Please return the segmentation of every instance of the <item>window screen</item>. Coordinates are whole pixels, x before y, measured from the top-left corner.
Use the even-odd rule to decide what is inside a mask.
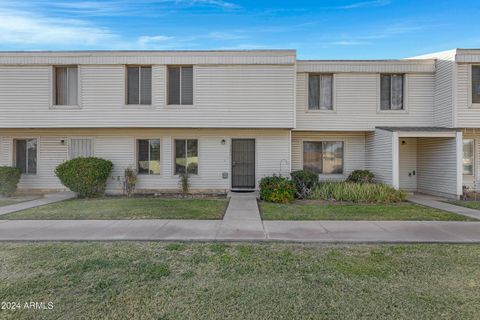
[[[149,174],[156,175],[160,174],[160,139],[143,139],[141,140],[137,140],[137,148],[138,174]]]
[[[403,110],[403,97],[404,79],[404,75],[400,74],[390,74],[386,75],[381,75],[380,102],[381,106],[380,107],[381,110]]]
[[[20,139],[14,141],[15,151],[15,166],[20,169],[22,174],[37,174],[37,139]]]
[[[175,143],[175,174],[180,174],[185,172],[185,168],[188,168],[188,172],[192,174],[198,174],[198,140],[192,139],[180,140],[176,138]]]
[[[179,66],[173,67],[168,67],[168,104],[173,105],[193,105],[193,67]]]
[[[333,110],[333,75],[329,74],[322,74],[318,75],[314,74],[309,74],[309,95],[308,100],[309,106],[309,110]]]
[[[87,139],[81,138],[72,138],[71,140],[70,138],[69,151],[69,155],[70,159],[72,159],[80,157],[92,157],[94,156],[93,147],[93,140],[91,139],[85,138]]]
[[[127,69],[127,104],[150,105],[152,102],[152,68],[148,66],[128,66]]]
[[[343,142],[333,141],[311,141],[303,143],[303,169],[309,171],[320,174],[343,174],[343,159],[344,155],[343,146]]]
[[[75,66],[69,66],[67,67],[55,67],[55,105],[78,105],[78,68]]]

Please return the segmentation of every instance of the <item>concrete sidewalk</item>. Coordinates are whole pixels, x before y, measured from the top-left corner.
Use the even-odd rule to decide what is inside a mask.
[[[28,201],[18,203],[1,207],[0,208],[0,215],[3,215],[20,211],[32,208],[49,204],[66,200],[74,198],[75,194],[72,192],[60,192],[58,193],[46,194],[44,197],[39,199]]]
[[[414,195],[409,195],[407,198],[408,201],[418,204],[430,207],[441,210],[447,211],[461,215],[480,220],[480,210],[477,210],[460,206],[455,205],[445,202],[449,199],[426,195],[416,194]]]
[[[19,241],[44,240],[63,240],[70,241],[93,240],[140,240],[211,241],[274,241],[372,243],[414,243],[418,242],[433,243],[480,243],[480,222],[433,222],[411,221],[264,221],[262,231],[258,231],[257,227],[245,227],[241,224],[216,220],[5,220],[0,222],[0,240]]]

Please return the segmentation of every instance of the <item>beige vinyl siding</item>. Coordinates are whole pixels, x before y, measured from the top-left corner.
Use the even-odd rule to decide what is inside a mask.
[[[326,174],[320,175],[320,180],[345,180],[352,171],[358,169],[365,169],[365,158],[366,154],[365,149],[365,132],[310,132],[292,131],[292,170],[303,170],[303,141],[343,141],[344,145],[343,174]]]
[[[434,126],[433,110],[434,100],[434,74],[406,74],[406,88],[404,102],[406,111],[378,111],[380,96],[379,85],[380,78],[379,74],[369,73],[339,73],[334,75],[334,111],[315,111],[307,110],[308,100],[308,73],[297,73],[297,115],[297,130],[305,130],[322,131],[327,130],[338,131],[339,129],[349,131],[366,131],[373,130],[377,126]]]
[[[437,61],[437,71],[435,77],[435,95],[434,124],[435,126],[446,127],[453,127],[454,117],[454,80],[455,60],[454,56],[450,53],[443,56],[440,56]]]
[[[376,182],[392,185],[393,181],[393,165],[392,161],[393,157],[392,142],[393,136],[392,132],[378,129],[373,132],[369,132],[366,136],[366,169],[367,169],[374,173]]]
[[[433,59],[409,60],[403,60],[324,60],[297,60],[297,72],[303,72],[326,73],[435,73],[435,62]]]
[[[166,106],[166,66],[155,64],[152,68],[152,106],[125,105],[125,65],[79,65],[80,80],[79,109],[51,108],[51,83],[50,78],[51,66],[22,66],[0,67],[0,109],[3,115],[0,119],[0,128],[102,127],[133,127],[206,128],[210,127],[233,128],[294,128],[295,82],[295,65],[202,65],[194,66],[194,106]]]
[[[416,191],[417,187],[417,174],[413,175],[413,171],[417,172],[417,138],[400,138],[399,141],[399,188],[404,190],[411,191]]]
[[[240,65],[275,64],[286,64],[291,65],[295,64],[296,58],[296,50],[261,50],[197,51],[150,51],[94,51],[50,52],[0,52],[0,65],[50,65],[54,64],[61,65],[73,65],[77,64],[88,65],[112,64],[123,65],[127,64],[142,65],[166,65],[170,64],[174,65],[211,64],[231,65],[234,64]]]
[[[472,104],[471,79],[471,64],[457,64],[456,69],[456,77],[457,81],[456,92],[456,121],[455,126],[459,128],[478,128],[480,123],[480,104]]]
[[[417,162],[418,173],[417,180],[418,191],[423,192],[444,195],[455,196],[457,192],[457,177],[456,140],[453,138],[418,138],[417,153],[418,157]]]
[[[95,156],[111,160],[114,164],[114,169],[108,181],[107,191],[111,193],[120,193],[123,185],[122,181],[125,168],[130,167],[136,168],[136,152],[135,143],[136,139],[149,138],[159,138],[161,143],[161,174],[152,176],[140,175],[138,182],[138,189],[149,190],[179,190],[179,178],[173,174],[173,139],[185,138],[198,139],[199,149],[199,174],[191,176],[191,186],[193,190],[230,190],[231,168],[230,164],[231,138],[256,138],[256,175],[257,181],[264,176],[274,174],[282,174],[287,175],[290,171],[290,132],[286,130],[259,130],[221,129],[59,129],[27,130],[18,129],[8,131],[0,131],[2,139],[2,150],[6,150],[2,158],[13,159],[11,144],[14,137],[40,137],[38,167],[38,174],[34,176],[24,176],[19,187],[23,189],[64,189],[54,174],[55,167],[68,158],[68,144],[62,145],[60,141],[75,137],[92,137],[94,141]],[[228,179],[221,178],[223,171],[228,173]],[[280,161],[284,159],[282,167],[280,172]],[[226,143],[222,146],[221,139],[225,139]]]

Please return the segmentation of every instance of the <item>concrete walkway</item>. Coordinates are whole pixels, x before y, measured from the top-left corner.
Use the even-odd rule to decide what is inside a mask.
[[[409,195],[407,198],[408,201],[418,204],[430,207],[441,210],[447,211],[461,215],[480,220],[480,210],[477,210],[447,203],[448,199],[427,195],[414,194],[416,195]]]
[[[47,194],[44,197],[39,199],[28,201],[18,203],[1,207],[0,208],[0,215],[3,215],[36,207],[49,204],[66,200],[74,198],[75,194],[71,192],[63,192],[59,193]]]
[[[114,240],[221,241],[273,241],[371,243],[480,243],[480,222],[392,221],[261,221],[255,193],[231,193],[230,202],[223,220],[0,220],[0,240],[17,241],[72,241],[95,240],[109,241]],[[64,200],[70,198],[70,195],[47,197],[49,203]],[[428,201],[420,197],[413,200]],[[435,203],[424,204],[440,205]]]

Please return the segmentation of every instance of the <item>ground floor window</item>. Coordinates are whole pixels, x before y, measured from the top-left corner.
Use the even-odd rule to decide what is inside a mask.
[[[343,174],[343,169],[344,143],[341,141],[305,141],[303,144],[303,169],[320,174]]]
[[[71,140],[70,138],[69,151],[69,155],[70,159],[72,159],[80,157],[92,157],[94,156],[93,147],[93,140],[88,138],[72,138]]]
[[[194,139],[175,139],[175,174],[179,174],[183,173],[187,169],[190,174],[198,174],[198,140]]]
[[[474,173],[474,140],[472,139],[464,139],[463,142],[463,174],[466,175],[473,175]]]
[[[160,174],[160,139],[141,139],[137,141],[137,158],[138,164],[137,169],[139,174],[147,174],[156,175]]]
[[[15,157],[15,166],[20,170],[22,174],[37,174],[37,139],[14,139]]]

